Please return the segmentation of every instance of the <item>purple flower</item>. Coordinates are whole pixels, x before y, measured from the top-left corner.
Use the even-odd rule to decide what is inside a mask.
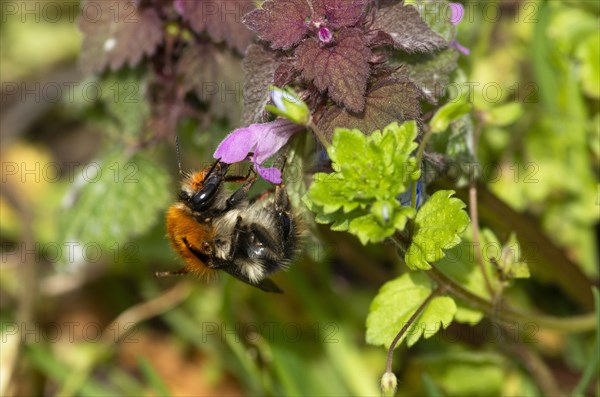
[[[281,172],[278,168],[263,168],[262,164],[281,149],[295,133],[301,131],[305,127],[293,123],[285,119],[278,119],[271,122],[259,124],[252,124],[247,127],[237,129],[230,133],[219,145],[214,154],[214,158],[219,159],[224,162],[230,164],[242,161],[248,158],[252,155],[252,160],[255,170],[265,179],[275,184],[282,183]]]
[[[464,8],[462,4],[458,3],[448,3],[451,10],[450,22],[456,26],[461,22],[464,16]],[[470,55],[470,50],[460,44],[457,40],[453,40],[449,45],[455,48],[460,52],[465,55]]]
[[[464,15],[464,7],[459,3],[450,3],[449,6],[451,10],[450,22],[454,25],[458,25],[461,21]]]
[[[185,5],[183,4],[183,0],[175,0],[174,3],[174,7],[176,11],[179,15],[184,15],[185,13]]]
[[[326,44],[331,42],[333,36],[330,30],[326,27],[320,27],[318,31],[318,37],[321,42]]]

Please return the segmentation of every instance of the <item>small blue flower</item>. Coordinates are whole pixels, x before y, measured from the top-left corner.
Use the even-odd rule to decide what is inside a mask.
[[[412,191],[414,180],[408,187],[407,191],[404,192],[397,197],[401,204],[401,205],[411,207]],[[422,183],[421,178],[415,182],[417,183],[416,188],[416,208],[419,209],[423,202],[422,191]]]

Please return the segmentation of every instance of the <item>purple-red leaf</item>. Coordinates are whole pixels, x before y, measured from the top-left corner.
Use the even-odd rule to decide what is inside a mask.
[[[369,90],[366,96],[366,104],[363,112],[357,114],[338,107],[330,107],[324,111],[318,123],[318,128],[330,139],[335,128],[355,128],[367,133],[380,129],[395,121],[417,120],[420,116],[420,106],[419,99],[421,94],[419,89],[406,78],[393,78],[389,77],[376,82]]]
[[[188,46],[177,64],[177,74],[182,88],[187,92],[194,92],[200,101],[210,104],[210,115],[217,118],[227,117],[232,125],[239,125],[242,105],[242,60],[231,50],[224,48],[217,48],[213,43],[205,43]]]
[[[297,60],[296,66],[302,73],[303,78],[314,83],[321,92],[327,91],[331,99],[354,112],[359,112],[363,110],[365,103],[364,94],[366,90],[366,85],[370,70],[368,61],[372,54],[366,43],[366,39],[360,29],[348,29],[342,31],[331,46],[322,47],[317,39],[307,39],[297,47],[295,55]]]
[[[344,27],[350,27],[356,25],[364,15],[366,6],[368,2],[367,0],[312,0],[314,12],[313,17],[325,17],[329,28],[338,29]]]
[[[248,49],[245,57],[243,61],[244,79],[243,100],[243,113],[242,120],[244,125],[266,121],[267,115],[263,107],[269,102],[269,93],[268,86],[274,84],[274,74],[281,62],[280,57],[276,52],[270,51],[261,45],[253,44]]]
[[[107,65],[113,70],[117,70],[126,64],[133,67],[138,64],[144,55],[152,55],[163,40],[163,23],[155,9],[140,7],[137,2],[129,0],[89,0],[84,3],[79,22],[79,26],[84,35],[80,59],[81,67],[86,73],[93,72],[101,72]]]
[[[404,6],[401,1],[390,6],[380,8],[376,13],[371,30],[376,31],[378,30],[388,35],[391,42],[394,47],[408,52],[430,52],[438,49],[445,48],[448,44],[442,37],[429,28],[429,27],[422,19],[417,9],[411,6]]]
[[[273,81],[273,85],[279,87],[283,87],[289,85],[294,79],[297,73],[292,62],[285,60],[277,67],[275,71]]]
[[[228,0],[224,1],[204,0],[175,0],[176,9],[180,12],[183,18],[188,21],[193,30],[198,33],[207,32],[211,39],[217,42],[225,41],[229,46],[236,49],[243,54],[252,40],[253,33],[241,22],[244,15],[255,9],[253,0]]]
[[[304,0],[267,0],[263,5],[261,9],[256,9],[244,17],[244,22],[246,26],[256,32],[260,38],[271,43],[272,49],[289,49],[298,43],[305,35],[308,31],[308,26],[305,21],[310,17],[311,13],[308,3]]]

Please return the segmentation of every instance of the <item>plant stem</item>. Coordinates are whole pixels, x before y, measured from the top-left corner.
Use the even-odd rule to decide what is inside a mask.
[[[389,347],[387,355],[386,368],[386,372],[391,372],[392,370],[393,353],[395,348],[397,344],[407,331],[410,326],[413,325],[417,318],[421,315],[423,311],[435,297],[441,294],[445,289],[438,284],[438,287],[432,291],[416,310],[406,323],[405,323],[392,342]]]
[[[423,154],[426,146],[433,133],[431,129],[427,129],[427,130],[423,136],[423,138],[418,150],[416,157],[416,166],[418,171],[421,171],[421,166]],[[417,188],[417,181],[413,181],[412,185],[411,194],[411,207],[416,209],[417,202],[416,198]]]
[[[502,307],[497,307],[487,300],[476,295],[464,288],[433,266],[432,269],[424,272],[439,285],[446,287],[449,293],[455,297],[462,300],[472,307],[492,316],[496,315],[501,322],[512,324],[516,323],[529,324],[534,323],[543,328],[566,332],[583,332],[593,330],[597,327],[596,319],[594,313],[566,318],[561,318],[521,312],[512,308]]]
[[[469,210],[471,221],[474,247],[478,265],[482,274],[487,289],[490,296],[494,296],[494,291],[484,264],[482,249],[480,242],[479,223],[478,216],[476,180],[471,180],[469,188]]]
[[[466,289],[444,274],[434,266],[429,270],[423,272],[439,285],[444,287],[451,295],[463,301],[470,306],[485,313],[490,316],[496,316],[502,322],[510,324],[518,323],[527,324],[535,323],[539,327],[565,332],[583,332],[596,329],[600,326],[597,322],[595,313],[564,318],[526,313],[504,306],[500,307]],[[395,236],[390,239],[399,247],[403,246],[397,237]],[[404,262],[403,258],[399,257],[401,261]]]
[[[308,123],[307,126],[309,128],[313,131],[316,136],[325,149],[328,149],[330,146],[330,144],[325,137],[322,132],[317,126],[311,119]]]

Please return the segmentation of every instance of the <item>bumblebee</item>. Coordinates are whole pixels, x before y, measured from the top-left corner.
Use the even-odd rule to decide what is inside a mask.
[[[276,186],[274,193],[267,198],[262,196],[255,200],[249,200],[248,193],[256,180],[256,174],[251,170],[247,176],[237,176],[227,175],[229,165],[218,161],[200,171],[189,174],[183,180],[178,202],[174,204],[168,209],[166,219],[167,235],[173,248],[185,262],[184,268],[178,271],[156,273],[157,277],[172,275],[193,274],[209,280],[221,270],[246,283],[268,292],[279,293],[283,292],[268,276],[278,270],[287,268],[296,254],[299,236],[297,217],[291,207],[287,194],[282,186]],[[231,194],[226,188],[224,182],[242,182],[242,186]]]

